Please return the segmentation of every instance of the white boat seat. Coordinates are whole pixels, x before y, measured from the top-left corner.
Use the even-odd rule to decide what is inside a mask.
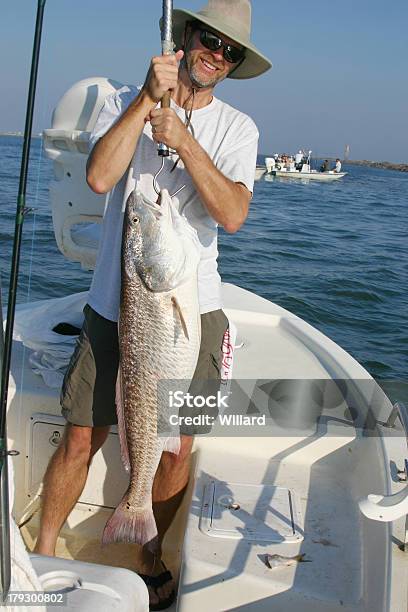
[[[89,150],[89,138],[99,112],[106,97],[122,86],[119,82],[102,77],[95,77],[82,80],[73,85],[63,96],[54,110],[52,120],[52,127],[43,131],[45,153],[53,161],[54,177],[50,184],[50,196],[54,231],[58,247],[64,256],[71,261],[79,262],[84,269],[94,269],[96,261],[100,232],[99,225],[102,221],[108,196],[95,194],[86,183],[86,166]]]

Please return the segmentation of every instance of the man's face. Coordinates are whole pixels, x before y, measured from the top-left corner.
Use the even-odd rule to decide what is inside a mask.
[[[206,48],[200,41],[200,30],[190,26],[187,31],[186,37],[185,54],[185,63],[191,82],[195,85],[201,88],[211,88],[227,77],[230,72],[236,67],[238,63],[231,63],[226,60],[223,55],[223,47],[216,51],[212,51]],[[230,44],[235,46],[239,46],[235,41],[202,24],[202,28],[214,33],[226,44]]]

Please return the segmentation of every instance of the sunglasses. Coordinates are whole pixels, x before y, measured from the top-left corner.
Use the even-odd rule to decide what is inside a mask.
[[[197,28],[200,33],[200,41],[203,46],[211,51],[217,51],[223,48],[223,56],[228,63],[236,63],[243,60],[245,56],[245,50],[229,44],[224,43],[220,37],[214,33],[205,29]]]

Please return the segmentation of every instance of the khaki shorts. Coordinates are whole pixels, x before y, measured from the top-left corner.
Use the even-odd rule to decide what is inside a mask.
[[[94,427],[117,424],[115,401],[115,392],[119,358],[119,350],[117,330],[117,324],[101,316],[87,304],[84,309],[85,318],[83,326],[64,378],[61,394],[62,413],[68,422],[76,425]],[[224,334],[228,326],[228,319],[221,309],[201,315],[201,342],[198,361],[191,385],[200,388],[205,380],[219,381],[222,356],[222,343]]]

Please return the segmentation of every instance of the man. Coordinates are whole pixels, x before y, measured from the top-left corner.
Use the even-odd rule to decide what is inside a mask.
[[[329,163],[329,162],[326,158],[320,168],[320,172],[327,172],[330,170]]]
[[[228,232],[235,233],[246,219],[252,194],[257,151],[258,132],[252,119],[212,96],[214,87],[225,78],[252,78],[268,70],[272,65],[250,42],[251,7],[249,0],[210,0],[202,11],[175,10],[173,35],[178,51],[174,56],[153,57],[144,85],[140,90],[126,86],[107,98],[91,135],[92,150],[87,167],[87,183],[97,193],[111,192],[104,220],[98,258],[85,312],[84,327],[66,375],[61,396],[62,410],[68,422],[62,443],[51,460],[45,476],[40,534],[36,548],[37,552],[53,556],[59,531],[82,492],[92,458],[105,441],[111,425],[116,423],[115,402],[115,386],[118,363],[117,323],[120,294],[120,251],[123,217],[123,202],[135,185],[149,199],[158,199],[153,187],[153,178],[160,166],[156,143],[162,142],[176,152],[165,160],[165,165],[157,180],[159,187],[168,190],[178,208],[197,231],[202,247],[198,276],[202,334],[201,347],[194,379],[219,379],[222,339],[228,323],[222,310],[220,277],[217,271],[217,227],[219,223]],[[182,436],[181,453],[177,456],[164,452],[153,484],[153,507],[161,541],[181,501],[188,482],[192,436]],[[165,609],[174,600],[174,582],[159,558],[145,550],[138,568],[149,588],[151,609]],[[167,90],[171,91],[171,109],[158,108],[159,102]]]
[[[341,168],[342,166],[341,162],[339,158],[337,158],[336,161],[335,165],[334,172],[338,173],[341,172]]]

